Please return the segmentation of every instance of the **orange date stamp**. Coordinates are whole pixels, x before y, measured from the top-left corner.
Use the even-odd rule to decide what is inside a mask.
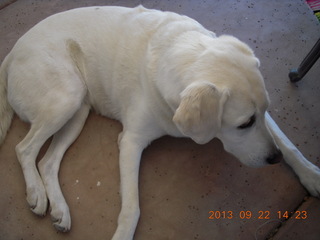
[[[268,210],[264,211],[255,211],[257,212],[245,210],[247,211],[241,211],[237,212],[233,211],[209,211],[209,214],[208,219],[212,220],[227,219],[244,219],[242,220],[255,219],[265,220],[274,219],[291,219],[304,220],[308,218],[308,212],[306,211],[280,211],[272,212]]]

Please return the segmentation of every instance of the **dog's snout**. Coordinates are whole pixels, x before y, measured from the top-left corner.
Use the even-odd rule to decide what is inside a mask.
[[[273,154],[266,159],[267,163],[271,164],[275,164],[280,162],[282,158],[282,152],[279,150],[277,150],[277,152]]]

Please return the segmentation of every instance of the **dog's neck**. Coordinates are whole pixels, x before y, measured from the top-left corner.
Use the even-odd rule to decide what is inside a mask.
[[[207,48],[201,44],[204,39],[215,37],[210,31],[204,32],[192,30],[179,34],[181,35],[160,46],[153,46],[151,42],[148,48],[146,60],[147,66],[144,75],[144,83],[149,90],[149,99],[155,103],[150,105],[157,106],[158,118],[164,118],[167,120],[171,121],[175,112],[179,106],[181,101],[181,97],[180,95],[188,86],[196,81],[203,81],[203,79],[197,79],[193,71],[196,67],[194,66],[200,53]],[[181,134],[172,121],[172,127],[168,133],[174,136],[180,136]],[[190,39],[195,39],[199,39],[199,43],[195,46],[190,43]],[[160,117],[159,110],[162,112]]]

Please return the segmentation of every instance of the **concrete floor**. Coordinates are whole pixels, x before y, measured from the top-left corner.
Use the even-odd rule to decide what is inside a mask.
[[[179,139],[164,137],[154,142],[144,152],[141,165],[140,180],[141,216],[135,236],[137,240],[190,239],[206,240],[217,239],[261,240],[270,238],[276,240],[313,240],[320,239],[320,201],[309,196],[290,169],[283,163],[259,169],[252,169],[244,166],[224,151],[220,142],[216,139],[203,146],[198,145],[187,139]],[[117,0],[113,1],[91,0],[56,0],[46,1],[18,0],[0,10],[0,61],[4,58],[19,37],[39,21],[54,13],[77,7],[96,5],[118,5],[132,7],[142,3],[146,7],[173,11],[193,17],[209,29],[219,34],[226,33],[234,35],[246,42],[254,49],[262,64],[261,68],[272,102],[269,109],[271,114],[283,130],[309,160],[320,166],[320,119],[320,60],[300,83],[294,84],[289,83],[287,75],[290,68],[297,67],[320,35],[320,25],[306,4],[301,0],[264,1],[242,0],[235,1],[229,0],[159,1]],[[120,208],[117,136],[122,127],[120,123],[91,113],[81,135],[68,151],[61,166],[60,182],[71,211],[72,219],[72,229],[70,233],[57,233],[52,226],[50,217],[39,218],[29,211],[25,198],[25,187],[22,173],[13,148],[27,133],[29,125],[15,118],[4,145],[0,149],[0,240],[67,239],[111,239],[116,227],[117,216]],[[277,211],[307,211],[307,219],[295,219],[297,214],[287,221],[278,218]],[[209,219],[210,211],[233,211],[234,219]],[[242,211],[249,211],[253,216],[249,219],[242,219],[238,216]],[[8,0],[0,0],[0,6],[4,6]],[[258,219],[259,215],[266,218],[269,211],[269,219]]]

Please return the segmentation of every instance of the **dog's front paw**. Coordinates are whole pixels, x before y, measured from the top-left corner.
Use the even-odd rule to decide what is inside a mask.
[[[67,232],[70,230],[71,226],[71,219],[68,206],[65,204],[60,204],[60,206],[56,206],[52,207],[51,214],[51,218],[53,222],[53,224],[56,229],[57,230],[61,232]]]
[[[320,197],[320,169],[316,167],[308,169],[305,174],[302,175],[304,176],[300,176],[301,183],[302,183],[312,196],[316,197]]]
[[[42,184],[35,187],[31,187],[27,188],[27,201],[30,207],[31,211],[40,216],[44,216],[46,213],[47,209],[47,205],[48,201],[47,199],[46,192]]]

